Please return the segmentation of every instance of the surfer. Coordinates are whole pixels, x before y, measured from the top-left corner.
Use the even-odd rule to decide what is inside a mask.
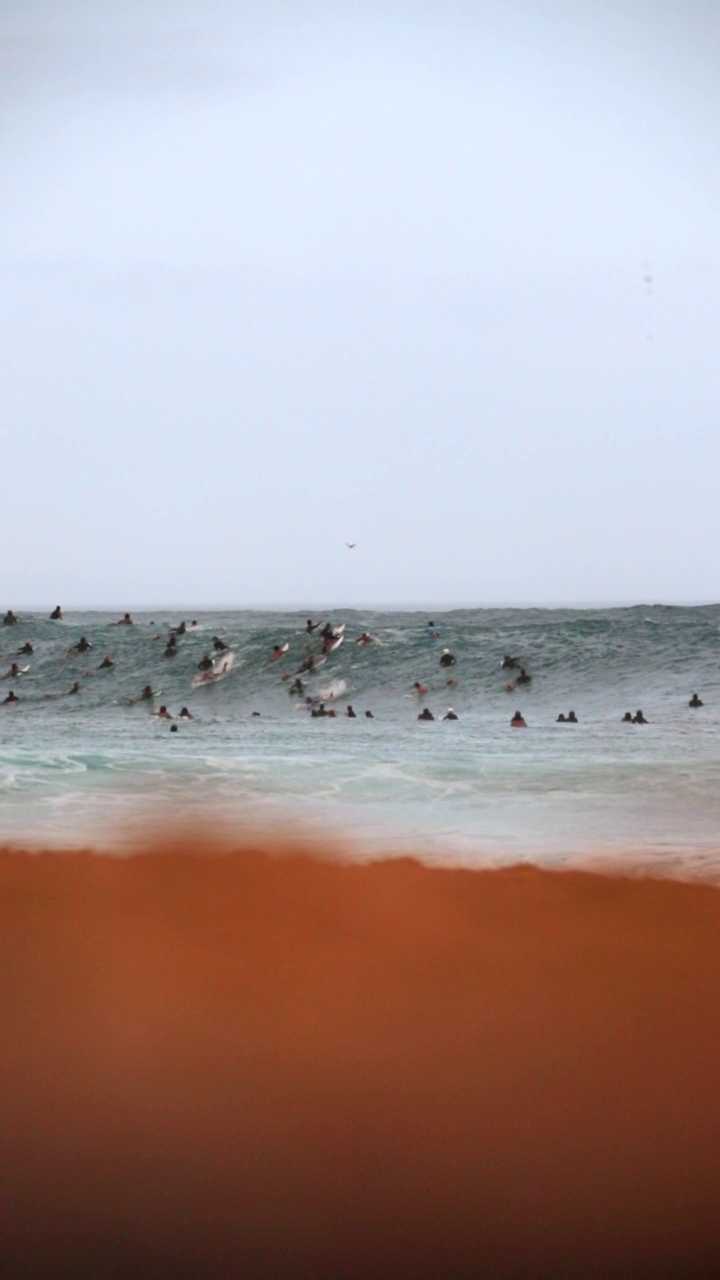
[[[2,678],[5,679],[15,677],[19,677],[25,673],[18,666],[17,662],[13,661],[9,670]]]
[[[301,664],[300,668],[298,670],[298,674],[305,672],[311,672],[315,666],[315,658],[313,654],[308,654]]]
[[[216,636],[212,636],[212,641],[213,647],[216,652],[221,652],[227,650],[228,646],[223,640]]]
[[[19,699],[12,689],[8,694],[3,701],[4,705],[18,703]]]
[[[113,667],[115,665],[113,660],[106,654],[98,665],[98,670],[108,669]]]
[[[17,651],[18,655],[30,655],[34,653],[34,648],[29,641],[22,646]]]
[[[458,720],[459,718],[452,707],[450,707],[447,712],[442,718],[442,720]]]
[[[307,619],[306,626],[306,634],[313,634],[315,630],[321,626],[321,622],[313,622],[312,619]]]
[[[304,695],[304,686],[300,678],[296,677],[289,689],[289,695]]]
[[[68,696],[78,694],[81,690],[81,686],[79,681],[75,681],[71,688],[68,692]]]
[[[440,658],[440,666],[446,668],[456,665],[456,659],[449,649],[445,648]]]
[[[516,684],[527,684],[532,680],[532,676],[528,673],[526,671],[524,667],[520,666],[518,675],[516,679]]]
[[[365,717],[368,718],[374,718],[374,716],[371,710],[366,710],[365,713]]]
[[[347,718],[356,718],[356,714],[352,706],[353,705],[348,704],[345,714]]]
[[[201,671],[207,671],[212,669],[213,665],[213,659],[207,654],[205,654],[197,665],[197,669]]]
[[[68,649],[66,656],[75,656],[89,651],[94,646],[83,636],[81,636],[78,642],[73,646]]]
[[[169,712],[166,706],[164,704],[159,707],[158,711],[154,713],[155,717],[161,719],[172,720],[173,718]]]
[[[18,620],[16,616],[11,609],[8,610],[3,619],[3,625],[8,626],[17,625]]]
[[[566,718],[564,714],[560,713],[557,718],[556,722],[561,723],[567,723]]]
[[[440,632],[436,629],[434,621],[429,621],[426,626],[425,630],[428,635],[435,637],[439,636]]]
[[[311,711],[311,715],[313,718],[326,717],[328,713],[325,708],[324,703],[321,702],[318,707],[314,707]]]
[[[149,685],[144,686],[139,698],[140,702],[141,701],[151,700],[154,696],[154,694],[151,685],[147,684]]]
[[[705,704],[698,697],[697,693],[693,693],[692,697],[688,704],[689,707],[694,708],[701,707]]]
[[[54,609],[49,616],[51,620],[62,620],[63,616],[62,610],[60,605],[56,605]]]
[[[501,669],[517,669],[519,665],[518,659],[510,655],[505,654],[501,663]]]
[[[568,714],[567,723],[571,723],[575,724],[579,723],[577,719],[576,714],[572,709]]]
[[[647,724],[649,723],[644,716],[642,709],[638,709],[632,721],[635,724]]]
[[[276,661],[287,653],[289,649],[289,644],[282,646],[276,644],[273,647],[271,658],[272,661]]]
[[[179,637],[185,635],[187,629],[186,622],[183,620],[174,630],[175,637]]]
[[[418,697],[423,698],[428,692],[428,688],[420,683],[421,682],[416,681],[413,686],[414,692]]]
[[[165,649],[164,648],[163,656],[170,658],[176,656],[177,652],[177,648],[173,636],[171,635],[167,642]]]
[[[126,612],[121,619],[109,625],[134,625],[130,614]]]
[[[434,721],[434,717],[430,710],[426,707],[418,716],[418,720],[423,721]]]
[[[630,711],[626,711],[622,718],[622,723],[633,723],[633,718],[632,714]]]
[[[366,645],[370,643],[374,642],[374,638],[368,632],[364,631],[358,636],[356,640],[356,644]]]
[[[510,726],[516,728],[527,727],[527,723],[521,713],[518,709],[511,720]]]
[[[183,706],[179,713],[179,718],[186,719],[194,719],[194,716],[189,711],[187,707]]]

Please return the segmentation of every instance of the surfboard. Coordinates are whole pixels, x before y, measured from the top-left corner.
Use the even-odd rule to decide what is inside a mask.
[[[333,682],[328,686],[324,690],[320,691],[320,702],[330,702],[343,695],[347,689],[347,682],[341,679]]]
[[[30,666],[26,664],[26,666],[19,668],[17,672],[14,673],[10,672],[7,673],[1,678],[6,679],[16,678],[26,673],[30,670]]]
[[[207,671],[201,672],[194,676],[191,682],[191,688],[197,688],[212,683],[216,683],[226,678],[231,672],[235,665],[234,654],[231,650],[222,654],[214,664],[212,669]]]
[[[328,648],[326,652],[330,653],[336,650],[342,643],[344,639],[344,634],[340,633],[337,637]]]

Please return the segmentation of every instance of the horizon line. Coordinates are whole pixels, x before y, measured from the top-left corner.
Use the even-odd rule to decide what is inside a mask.
[[[437,612],[502,609],[539,610],[573,609],[578,611],[620,608],[678,608],[711,607],[720,603],[712,599],[670,600],[632,599],[569,601],[494,601],[485,602],[449,601],[330,603],[326,601],[315,601],[309,604],[293,602],[227,603],[168,603],[104,604],[72,603],[62,606],[63,612],[136,613],[169,612],[306,612],[349,610],[355,612],[366,610],[376,612]],[[23,603],[13,607],[13,612],[44,612],[49,606]]]

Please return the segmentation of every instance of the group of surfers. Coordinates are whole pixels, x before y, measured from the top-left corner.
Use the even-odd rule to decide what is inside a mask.
[[[337,711],[325,708],[325,703],[306,694],[302,676],[313,672],[319,661],[319,657],[311,652],[306,654],[296,672],[281,671],[281,680],[292,680],[288,693],[302,697],[312,717],[337,718]],[[307,618],[304,635],[313,636],[317,633],[321,642],[320,655],[323,661],[339,644],[344,637],[344,627],[334,627],[330,621],[315,621]],[[506,691],[512,692],[520,685],[530,684],[532,678],[519,658],[506,653],[500,664],[502,670],[518,671],[514,681],[505,685]],[[184,620],[170,629],[163,653],[170,658],[176,654],[179,640],[188,632],[197,629],[197,620],[188,624]],[[204,674],[212,670],[219,655],[230,650],[227,643],[216,635],[211,638],[213,656],[207,651],[196,666]],[[80,639],[68,648],[65,657],[80,656],[90,651],[94,645],[82,634]],[[457,659],[450,649],[444,648],[439,658],[439,666],[445,672],[457,666]],[[622,716],[622,722],[643,725],[650,723],[639,708],[634,715],[628,711]],[[2,679],[21,678],[29,668],[22,667],[14,659]],[[287,655],[291,646],[287,643],[274,645],[269,660],[275,662]],[[576,713],[572,710],[557,716],[556,723],[579,724]],[[411,692],[421,700],[429,693],[429,687],[416,680]],[[518,709],[509,723],[512,728],[526,728],[528,723]],[[150,701],[157,696],[150,685],[146,685],[137,699],[129,701]],[[18,617],[10,608],[1,620],[5,627],[18,625]],[[375,637],[363,630],[354,642],[362,646],[376,642]],[[110,626],[134,626],[131,613],[126,612]],[[17,657],[33,655],[34,647],[29,640],[16,650]],[[96,670],[106,670],[115,666],[114,660],[105,653]],[[436,717],[426,706],[417,717],[419,721],[434,721]],[[57,604],[48,617],[54,621],[62,621],[63,615],[61,606]],[[20,700],[13,689],[2,701],[6,705],[18,704]],[[154,715],[161,719],[175,719],[163,704]],[[444,721],[458,720],[458,715],[450,706],[444,715],[437,718]],[[705,704],[694,692],[688,704],[690,708],[700,708]],[[441,634],[431,620],[424,630],[435,638]],[[182,707],[177,719],[189,720],[194,718],[187,707]],[[82,686],[77,679],[67,692],[68,696],[80,693]],[[348,704],[344,713],[345,718],[357,718],[352,705]],[[452,676],[445,681],[445,687],[452,687],[457,682]],[[374,719],[373,713],[366,709],[365,718]],[[63,695],[45,694],[46,699]],[[84,674],[89,677],[93,672],[89,669]],[[159,634],[152,638],[158,640],[162,638]]]

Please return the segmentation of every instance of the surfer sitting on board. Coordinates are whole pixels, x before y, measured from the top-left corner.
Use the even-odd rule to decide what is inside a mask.
[[[197,665],[197,669],[201,671],[207,671],[213,668],[213,661],[209,655],[205,654]]]

